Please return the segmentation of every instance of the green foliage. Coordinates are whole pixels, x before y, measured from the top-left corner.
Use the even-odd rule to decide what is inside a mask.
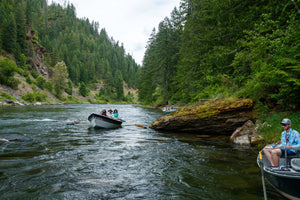
[[[51,82],[49,81],[47,81],[44,86],[49,92],[53,92],[53,86]]]
[[[39,73],[35,70],[31,70],[31,75],[34,76],[32,77],[36,79],[39,75]]]
[[[294,43],[296,38],[292,37],[296,32],[300,33],[300,32],[293,29],[294,25],[294,21],[285,24],[285,29],[282,29],[279,21],[272,20],[270,14],[263,14],[260,24],[255,24],[255,30],[245,31],[245,38],[239,41],[241,45],[242,50],[238,52],[232,65],[235,69],[236,74],[243,73],[238,70],[247,68],[251,72],[250,76],[245,76],[243,82],[238,84],[244,87],[239,93],[241,96],[248,97],[258,100],[269,101],[273,100],[277,101],[281,100],[282,104],[291,103],[295,104],[299,102],[296,94],[299,93],[299,75],[300,61],[298,61],[290,55],[290,49],[296,49],[299,44]]]
[[[68,86],[65,90],[65,91],[67,94],[72,95],[73,91],[72,83],[69,79],[68,84]]]
[[[57,97],[61,97],[61,96],[63,92],[67,86],[68,80],[68,76],[67,67],[65,63],[64,62],[60,62],[56,64],[53,71],[52,83],[54,88],[55,93]]]
[[[77,19],[74,5],[69,3],[62,5],[53,2],[50,6],[46,0],[20,0],[16,1],[4,0],[0,2],[0,47],[1,53],[12,53],[21,69],[27,70],[26,61],[26,57],[35,57],[37,52],[34,52],[44,46],[47,51],[44,55],[46,66],[55,66],[59,61],[63,61],[66,65],[70,80],[77,86],[82,82],[86,85],[104,80],[109,92],[109,97],[119,99],[123,99],[123,89],[122,84],[124,80],[130,87],[136,88],[136,82],[139,66],[131,56],[125,52],[123,45],[108,36],[104,28],[99,29],[99,23],[94,21],[90,22],[89,19]],[[56,95],[61,95],[64,89],[60,87],[55,91]],[[36,80],[39,75],[36,71],[32,70],[32,75]],[[31,39],[31,41],[26,41],[26,31],[30,31],[27,39]],[[67,93],[72,94],[70,85],[66,90]],[[53,82],[54,90],[56,88]]]
[[[3,84],[8,86],[14,89],[17,89],[19,83],[20,82],[13,77],[14,74],[17,70],[18,69],[16,63],[8,58],[3,58],[5,59],[0,59],[0,84]]]
[[[12,53],[16,52],[17,46],[17,36],[15,19],[13,13],[8,10],[7,11],[6,16],[3,20],[2,26],[0,30],[1,30],[1,34],[2,48],[7,51],[7,52]]]
[[[30,77],[28,76],[26,77],[26,81],[28,84],[32,84],[32,81]]]
[[[47,97],[47,94],[46,93],[38,92],[35,92],[31,93],[27,93],[22,95],[22,99],[26,101],[33,102],[41,101],[45,101]]]
[[[79,93],[84,97],[88,96],[88,95],[90,91],[83,82],[80,84],[79,91]]]
[[[6,99],[15,101],[17,99],[15,97],[8,94],[4,92],[1,92],[0,95],[0,100],[2,101]]]
[[[277,0],[271,1],[214,0],[210,1],[182,0],[180,9],[174,9],[170,18],[165,18],[159,25],[158,31],[153,30],[149,40],[143,62],[143,66],[139,72],[139,100],[146,104],[157,104],[164,101],[168,101],[191,104],[203,99],[222,98],[231,96],[252,98],[257,102],[273,107],[279,104],[293,106],[300,109],[299,99],[300,95],[300,70],[299,47],[300,41],[299,14],[291,2]]]
[[[7,80],[7,85],[13,89],[17,90],[18,88],[19,83],[20,85],[20,81],[17,79],[13,77],[9,77]]]
[[[43,76],[38,76],[36,79],[35,83],[39,88],[43,90],[45,87],[47,81],[46,80]]]
[[[66,100],[66,103],[81,103],[83,102],[79,99],[73,96],[68,96]]]

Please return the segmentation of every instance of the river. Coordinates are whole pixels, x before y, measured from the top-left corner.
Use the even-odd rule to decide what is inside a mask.
[[[163,133],[150,129],[143,129],[132,124],[140,124],[147,127],[157,118],[163,115],[161,111],[153,109],[147,109],[130,105],[113,105],[81,104],[77,105],[31,106],[19,107],[0,107],[0,137],[9,139],[13,141],[0,143],[0,199],[189,199],[218,200],[263,199],[260,171],[256,164],[256,153],[249,148],[240,147],[211,142],[208,137],[206,142],[196,134]],[[107,130],[89,128],[87,118],[90,113],[110,108],[119,110],[119,117],[127,121],[119,129]],[[268,199],[284,199],[268,185]],[[83,123],[68,126],[68,122],[80,121]]]

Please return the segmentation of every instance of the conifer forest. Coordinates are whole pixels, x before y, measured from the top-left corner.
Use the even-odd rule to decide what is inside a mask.
[[[30,74],[37,79],[40,75],[28,64],[28,58],[35,56],[34,50],[37,44],[46,49],[44,53],[46,66],[53,72],[54,80],[39,78],[43,85],[51,90],[56,81],[54,73],[58,64],[66,66],[64,87],[53,92],[58,96],[74,87],[80,87],[83,95],[86,87],[99,83],[104,86],[98,95],[104,95],[111,99],[125,100],[123,86],[124,82],[131,88],[138,89],[138,102],[148,105],[173,104],[191,104],[206,99],[226,98],[231,97],[250,98],[260,105],[270,107],[280,106],[294,108],[300,108],[300,15],[300,0],[242,0],[181,0],[180,4],[172,10],[169,17],[165,17],[153,30],[148,41],[142,65],[138,65],[130,54],[126,53],[123,44],[108,35],[104,27],[99,27],[99,22],[91,21],[87,18],[79,19],[76,15],[76,9],[73,4],[67,3],[63,5],[54,3],[50,4],[45,0],[0,0],[0,83],[17,89],[18,83],[11,75],[16,72],[25,75]],[[29,32],[32,33],[31,43],[27,40]],[[39,79],[34,81],[39,85]]]

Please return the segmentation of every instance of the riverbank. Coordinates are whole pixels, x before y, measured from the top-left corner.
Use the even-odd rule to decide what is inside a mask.
[[[174,130],[184,132],[182,133],[190,132],[202,134],[226,135],[230,135],[230,142],[239,144],[252,145],[261,148],[266,144],[275,143],[280,143],[280,138],[282,130],[280,123],[283,118],[287,118],[291,119],[293,124],[292,128],[299,131],[300,129],[300,111],[283,111],[277,110],[275,111],[259,109],[258,106],[250,101],[231,98],[232,99],[217,100],[213,100],[188,106],[182,107],[175,112],[161,117],[153,122],[150,127],[158,130],[167,131]]]
[[[292,123],[292,128],[300,132],[300,111],[293,112],[289,111],[276,111],[260,112],[255,109],[255,114],[253,120],[252,120],[255,125],[255,132],[260,135],[264,138],[265,143],[276,143],[280,142],[280,134],[282,131],[282,127],[280,126],[280,122],[283,118],[287,118],[291,119]],[[135,104],[135,102],[129,102],[121,101],[123,102],[113,101],[101,100],[94,98],[91,96],[83,98],[83,97],[79,98],[75,96],[68,96],[61,100],[53,97],[44,99],[44,101],[33,101],[35,102],[26,101],[23,99],[18,99],[14,96],[10,95],[5,92],[0,92],[0,106],[32,106],[49,105],[72,104]],[[162,110],[163,106],[162,105],[156,106],[139,105],[140,107],[154,109],[158,109]],[[178,110],[182,109],[186,106],[182,105],[175,105],[180,109]]]
[[[13,89],[4,85],[0,85],[0,106],[10,106],[41,105],[46,105],[69,104],[85,104],[89,103],[94,104],[136,104],[137,100],[136,92],[133,92],[134,89],[128,88],[124,83],[124,97],[129,96],[126,100],[119,101],[108,98],[109,97],[99,96],[99,91],[95,90],[89,89],[89,94],[84,97],[79,94],[79,88],[73,88],[72,95],[68,95],[65,91],[60,98],[57,97],[46,89],[41,89],[25,82],[21,82],[21,83],[18,89]]]

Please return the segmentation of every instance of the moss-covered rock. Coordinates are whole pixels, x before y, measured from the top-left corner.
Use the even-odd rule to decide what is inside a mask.
[[[154,121],[149,127],[157,130],[174,131],[186,132],[190,132],[214,135],[231,135],[235,129],[243,125],[247,121],[252,118],[252,114],[253,102],[251,99],[238,99],[230,98],[232,99],[212,100],[182,108],[170,114],[161,117]]]

